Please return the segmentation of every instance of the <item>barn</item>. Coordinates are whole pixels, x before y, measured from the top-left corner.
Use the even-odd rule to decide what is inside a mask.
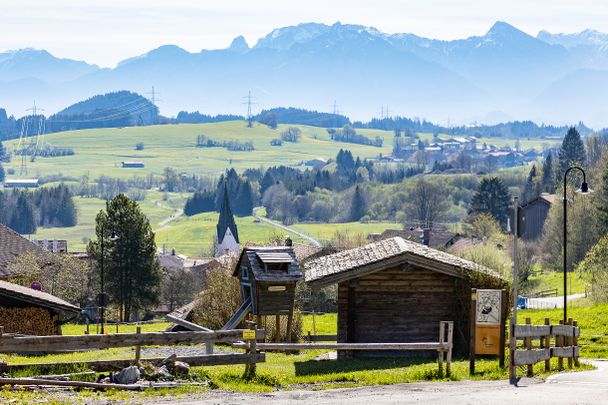
[[[122,164],[122,168],[144,168],[144,163],[140,161],[123,161]]]
[[[522,206],[523,215],[525,219],[525,226],[522,238],[526,240],[537,240],[542,234],[544,223],[548,215],[550,209],[555,200],[555,194],[542,193],[536,198],[528,202]]]
[[[338,343],[358,343],[429,342],[438,340],[439,321],[454,321],[454,335],[455,351],[463,353],[468,352],[470,294],[472,288],[506,288],[507,282],[491,270],[460,258],[399,237],[394,237],[356,248],[325,256],[304,263],[305,280],[313,289],[338,284]],[[354,352],[340,351],[338,357],[367,356],[385,356],[390,353],[376,352]]]

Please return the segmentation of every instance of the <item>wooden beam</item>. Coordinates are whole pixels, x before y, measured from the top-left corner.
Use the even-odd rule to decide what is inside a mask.
[[[449,348],[447,342],[442,343],[436,342],[421,342],[417,343],[260,343],[256,346],[262,350],[317,350],[321,349],[338,350],[393,350],[398,351],[402,350],[406,351],[413,350],[436,350],[447,351]],[[248,344],[242,342],[231,345],[237,348],[246,348]]]
[[[538,350],[519,350],[515,351],[514,359],[514,363],[516,366],[527,365],[531,365],[549,359],[551,356],[551,349],[540,349]]]
[[[219,343],[233,343],[242,340],[243,329],[223,330],[211,332],[154,332],[138,334],[121,334],[103,335],[99,334],[91,335],[67,336],[0,336],[0,352],[5,353],[36,352],[63,352],[67,350],[88,350],[114,348],[119,347],[169,345],[192,344],[212,342]],[[264,330],[256,330],[256,338],[264,339]]]
[[[120,359],[118,360],[99,360],[84,362],[39,363],[21,364],[14,364],[10,365],[4,364],[0,364],[0,372],[7,372],[32,368],[42,371],[71,366],[85,366],[94,371],[101,372],[117,371],[132,365],[132,360],[126,359]],[[187,363],[191,366],[209,366],[239,364],[247,364],[265,362],[265,353],[254,353],[250,355],[243,353],[236,353],[234,354],[218,354],[195,356],[177,356],[175,360]],[[143,358],[141,361],[159,365],[166,357],[157,357],[155,358]]]

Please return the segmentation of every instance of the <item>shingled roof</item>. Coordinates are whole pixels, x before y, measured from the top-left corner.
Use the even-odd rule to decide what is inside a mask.
[[[61,311],[76,313],[80,313],[80,308],[51,294],[45,292],[39,291],[12,283],[0,280],[0,307],[2,304],[3,298],[7,298],[22,301],[39,306]]]
[[[6,278],[11,276],[8,271],[9,264],[15,260],[20,255],[26,252],[32,251],[38,254],[46,254],[45,250],[22,236],[5,225],[0,224],[0,278]]]
[[[238,275],[238,274],[243,257],[247,256],[251,269],[256,280],[267,281],[275,281],[278,279],[285,281],[289,280],[296,281],[302,279],[302,273],[294,251],[292,247],[255,247],[243,249],[238,262],[233,272],[234,277]],[[292,260],[289,266],[289,273],[284,273],[266,272],[264,269],[264,263],[261,258],[260,255],[276,254],[289,255]]]
[[[408,263],[464,279],[466,272],[482,272],[501,279],[497,273],[485,267],[439,250],[433,249],[419,243],[409,241],[399,237],[394,237],[369,244],[356,248],[321,257],[303,264],[306,282],[318,286],[336,283],[381,270],[390,266]]]

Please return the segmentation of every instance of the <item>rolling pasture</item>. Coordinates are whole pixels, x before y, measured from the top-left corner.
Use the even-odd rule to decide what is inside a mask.
[[[94,129],[48,134],[44,136],[44,142],[59,147],[73,148],[75,154],[71,156],[40,158],[28,163],[28,175],[19,175],[21,159],[17,156],[4,166],[9,178],[43,178],[69,182],[79,181],[82,176],[88,176],[90,182],[102,176],[129,179],[134,177],[161,176],[165,168],[171,167],[179,173],[202,175],[216,178],[231,166],[241,173],[244,169],[280,165],[304,168],[302,162],[316,158],[333,159],[340,149],[349,149],[354,155],[363,158],[374,158],[380,155],[390,155],[394,136],[392,131],[370,130],[356,130],[372,139],[380,135],[384,140],[384,145],[379,147],[332,141],[325,128],[293,125],[301,129],[302,135],[298,143],[283,142],[282,146],[271,146],[270,141],[277,138],[289,125],[281,125],[274,130],[257,123],[250,129],[243,120],[205,124],[187,124],[121,128]],[[179,217],[180,210],[190,193],[164,193],[148,189],[145,199],[139,203],[157,234],[157,244],[187,255],[198,255],[211,252],[217,217],[215,213],[200,214],[192,217]],[[82,251],[94,233],[95,216],[106,204],[101,199],[75,197],[78,210],[78,225],[70,228],[40,228],[34,238],[68,239],[70,251]],[[294,228],[323,242],[333,238],[336,231],[366,235],[370,233],[399,228],[400,224],[386,223],[345,223],[341,224],[295,224]],[[242,242],[266,242],[271,236],[286,233],[264,223],[254,223],[252,216],[237,219]],[[253,141],[255,151],[230,151],[223,147],[196,147],[197,134],[218,141],[237,140],[241,142]],[[121,161],[142,161],[145,168],[121,168]],[[514,145],[515,140],[487,138],[483,142]],[[541,141],[522,141],[522,147],[541,147]],[[4,142],[8,151],[16,148],[18,140]],[[419,134],[423,140],[432,140],[432,134]],[[144,143],[144,150],[135,150],[138,143]]]

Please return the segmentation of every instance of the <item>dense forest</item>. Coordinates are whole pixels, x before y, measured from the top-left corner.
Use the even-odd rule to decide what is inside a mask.
[[[17,190],[0,192],[0,223],[8,226],[17,232],[23,234],[34,234],[38,226],[51,227],[68,227],[75,226],[77,221],[77,213],[72,194],[67,186],[61,185],[56,187],[41,188],[34,191]]]

